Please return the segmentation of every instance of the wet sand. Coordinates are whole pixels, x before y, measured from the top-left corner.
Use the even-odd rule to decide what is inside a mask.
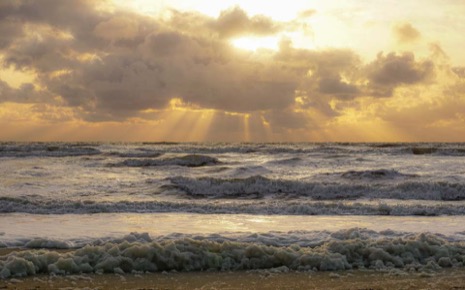
[[[391,273],[384,273],[369,271],[322,272],[316,273],[299,272],[281,273],[270,273],[266,271],[244,272],[206,272],[172,273],[130,274],[123,275],[107,274],[100,275],[92,274],[61,276],[38,275],[31,277],[0,280],[0,289],[73,289],[80,288],[101,289],[465,289],[465,269],[455,269],[428,274],[414,273],[395,275]]]

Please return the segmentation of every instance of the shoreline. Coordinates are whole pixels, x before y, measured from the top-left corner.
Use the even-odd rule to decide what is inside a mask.
[[[228,272],[179,272],[136,274],[88,274],[61,276],[47,275],[38,275],[21,278],[13,278],[0,281],[0,289],[53,289],[70,287],[74,288],[109,289],[420,289],[460,289],[465,288],[465,268],[456,268],[427,273],[385,272],[354,270],[331,272],[299,272],[273,273],[268,270]]]

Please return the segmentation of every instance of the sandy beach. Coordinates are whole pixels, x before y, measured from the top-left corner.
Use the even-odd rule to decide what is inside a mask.
[[[78,288],[101,289],[465,289],[465,269],[454,269],[432,273],[406,273],[402,272],[390,273],[367,271],[321,272],[304,272],[272,273],[268,271],[238,272],[203,272],[169,273],[129,274],[124,275],[106,274],[101,275],[91,274],[60,276],[37,275],[33,277],[8,279],[0,281],[0,289],[74,289]]]

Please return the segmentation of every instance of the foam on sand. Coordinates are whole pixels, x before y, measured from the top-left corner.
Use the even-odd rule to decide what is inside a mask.
[[[232,241],[218,235],[212,237],[200,236],[171,238],[155,241],[150,238],[137,239],[137,234],[132,234],[138,241],[127,241],[131,239],[103,243],[99,245],[87,245],[82,248],[63,253],[45,250],[25,250],[11,253],[0,257],[0,278],[21,277],[43,273],[64,275],[84,273],[127,273],[173,271],[230,271],[260,269],[272,269],[308,271],[328,271],[358,269],[375,269],[379,270],[400,269],[409,271],[428,270],[464,266],[465,258],[465,245],[463,241],[436,234],[425,233],[417,234],[406,234],[391,232],[374,232],[355,228],[335,232],[329,235],[329,239],[320,241],[317,245],[303,246],[298,244],[278,245],[271,245],[262,241],[259,237]]]

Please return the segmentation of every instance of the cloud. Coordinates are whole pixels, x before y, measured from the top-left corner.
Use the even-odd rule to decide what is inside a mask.
[[[0,79],[0,104],[6,102],[10,102],[26,104],[52,103],[57,103],[55,99],[45,91],[37,90],[32,83],[24,83],[17,88],[12,88],[5,82]]]
[[[274,22],[271,18],[260,15],[249,17],[244,10],[237,6],[223,11],[222,11],[218,18],[210,25],[218,32],[221,37],[231,37],[243,35],[267,35],[274,34],[282,29],[281,24]]]
[[[269,50],[251,52],[235,49],[230,42],[230,38],[246,35],[257,36],[272,35],[289,29],[291,23],[281,23],[260,15],[250,16],[237,6],[224,11],[216,18],[193,12],[170,11],[166,17],[155,18],[116,8],[112,10],[99,7],[99,1],[9,1],[0,3],[0,54],[3,66],[32,71],[37,77],[34,84],[25,84],[17,90],[0,81],[0,102],[12,102],[35,105],[50,111],[48,120],[72,117],[91,122],[117,121],[122,122],[136,118],[162,118],[162,112],[169,111],[171,101],[176,98],[194,109],[215,111],[216,119],[207,136],[225,136],[224,129],[239,136],[243,133],[245,119],[249,121],[249,130],[256,130],[257,136],[266,136],[268,125],[273,133],[318,128],[317,122],[328,122],[342,116],[349,110],[364,110],[362,104],[378,104],[380,97],[397,99],[399,94],[417,86],[420,93],[436,80],[438,57],[445,52],[437,45],[432,45],[433,54],[430,58],[418,59],[413,52],[378,54],[375,60],[366,62],[354,50],[333,48],[315,49],[295,48],[291,41],[283,38],[277,51]],[[415,41],[415,28],[408,23],[395,27],[395,34],[404,42]],[[458,79],[464,78],[463,68],[457,67],[448,72]],[[308,9],[298,17],[310,17],[316,12]],[[378,111],[379,116],[393,123],[388,114],[384,115]],[[464,94],[457,89],[453,92],[457,99]],[[58,107],[67,112],[64,117],[57,113]],[[417,98],[412,94],[404,98],[409,102]]]
[[[352,98],[360,93],[360,91],[357,86],[347,83],[341,80],[339,76],[331,76],[333,77],[328,77],[320,79],[319,84],[319,89],[320,93],[325,94],[329,94],[343,99]]]
[[[273,130],[292,129],[296,129],[307,128],[311,126],[315,126],[317,124],[311,124],[307,114],[303,112],[298,112],[289,109],[287,110],[274,110],[266,112],[264,115],[265,120],[270,124],[270,126]]]
[[[433,62],[429,60],[415,61],[414,53],[406,52],[401,54],[390,53],[385,56],[383,53],[379,53],[376,60],[369,64],[366,68],[373,95],[378,96],[390,96],[395,87],[401,85],[411,85],[425,82],[434,76],[434,66]]]
[[[144,110],[165,108],[171,99],[178,98],[203,108],[234,112],[243,112],[289,110],[295,102],[295,90],[304,88],[312,94],[311,103],[326,108],[325,101],[318,98],[328,95],[341,98],[352,98],[359,90],[340,76],[349,74],[358,59],[354,53],[346,50],[311,51],[303,49],[293,49],[290,44],[283,44],[279,52],[266,55],[258,55],[234,49],[224,37],[247,34],[258,35],[272,34],[282,29],[282,24],[260,15],[250,17],[237,6],[222,12],[216,19],[193,12],[180,12],[172,10],[169,19],[150,18],[126,11],[116,10],[112,12],[96,9],[94,1],[70,1],[70,7],[77,10],[77,16],[60,2],[50,1],[41,2],[19,1],[9,6],[10,16],[22,20],[24,33],[18,33],[9,46],[2,50],[5,66],[13,66],[19,69],[30,69],[36,72],[41,86],[45,87],[51,95],[58,95],[64,105],[79,109],[83,118],[90,121],[121,120],[139,115]],[[309,79],[305,76],[309,70],[314,71],[314,77]],[[182,23],[191,23],[192,27],[178,27]],[[27,29],[34,24],[34,32]]]
[[[377,55],[377,59],[370,65],[371,71],[369,78],[373,83],[383,85],[394,85],[402,83],[405,84],[414,84],[423,81],[433,74],[434,70],[434,64],[430,61],[416,62],[413,53],[405,53],[398,55],[395,53],[390,53],[385,56],[382,53]]]
[[[298,15],[299,18],[309,18],[316,14],[318,12],[314,9],[306,9],[308,10],[301,11]]]
[[[94,33],[97,37],[104,39],[115,40],[130,40],[134,39],[139,36],[139,24],[137,20],[126,15],[122,15],[111,18],[109,20],[100,22],[95,26]]]
[[[421,33],[416,29],[409,23],[400,23],[402,24],[398,24],[393,27],[393,33],[398,43],[402,43],[401,44],[414,42],[421,38]]]
[[[303,109],[314,109],[318,111],[320,115],[330,118],[337,116],[339,113],[332,108],[329,104],[332,100],[349,100],[362,95],[364,88],[358,83],[363,83],[363,64],[357,54],[350,50],[345,49],[310,50],[298,48],[294,48],[290,42],[286,41],[281,43],[280,51],[277,53],[276,59],[286,64],[286,67],[301,76],[298,88],[299,106]]]
[[[69,67],[72,65],[72,59],[65,57],[70,48],[70,40],[58,37],[51,29],[42,29],[38,28],[35,35],[32,33],[25,37],[15,40],[13,44],[6,51],[4,58],[4,66],[13,66],[19,69],[33,68],[42,72],[49,72]]]
[[[218,38],[199,35],[195,29],[187,33],[172,26],[172,22],[138,15],[118,10],[112,13],[93,8],[91,1],[72,1],[71,6],[77,9],[80,19],[89,19],[85,24],[59,2],[54,7],[54,1],[35,2],[19,1],[15,7],[10,7],[11,13],[24,22],[24,26],[34,23],[39,28],[24,35],[18,34],[11,45],[3,50],[5,66],[13,66],[19,69],[30,69],[37,72],[39,81],[53,94],[60,96],[65,105],[82,109],[87,120],[123,120],[128,117],[138,115],[140,110],[164,108],[172,98],[178,97],[206,108],[241,112],[288,107],[293,101],[297,79],[294,73],[280,72],[280,68],[268,59],[261,59],[235,50],[229,43]],[[213,26],[221,36],[237,33],[272,33],[276,25],[268,18],[260,16],[249,17],[240,9],[236,7],[222,13]],[[203,16],[203,23],[209,28],[212,22],[209,17]],[[60,71],[67,72],[57,77],[53,76]],[[193,17],[201,17],[196,14],[189,14]]]
[[[23,33],[23,29],[20,22],[14,19],[1,19],[0,17],[0,49],[4,48],[9,46],[14,39]]]
[[[465,67],[453,67],[452,70],[457,76],[461,78],[465,78]]]

